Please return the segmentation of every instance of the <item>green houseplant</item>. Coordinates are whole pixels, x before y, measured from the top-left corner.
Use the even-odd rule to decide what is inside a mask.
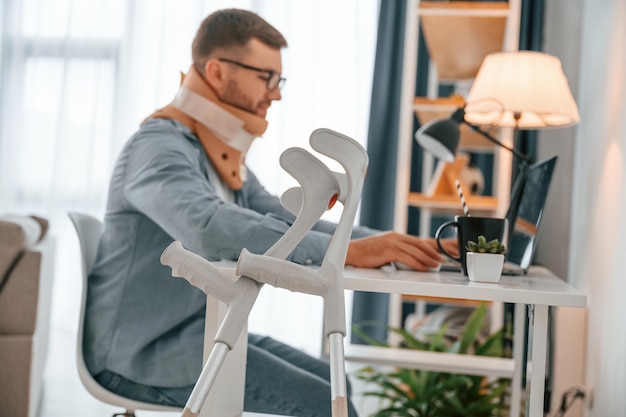
[[[484,235],[478,236],[477,242],[472,241],[468,241],[466,248],[468,252],[479,253],[500,254],[504,254],[506,250],[505,244],[500,243],[498,239],[494,239],[488,242]]]
[[[504,245],[497,239],[489,241],[482,234],[477,238],[477,242],[469,241],[466,246],[466,267],[468,276],[471,281],[494,282],[498,282],[501,276],[503,266],[504,262],[506,249]]]
[[[502,400],[507,392],[510,381],[506,379],[489,380],[484,377],[402,368],[384,371],[368,366],[357,371],[355,377],[367,383],[366,391],[362,395],[381,399],[381,408],[369,417],[489,417],[500,416],[509,408]],[[468,318],[462,335],[455,341],[446,341],[445,334],[447,329],[445,325],[425,341],[417,339],[412,333],[400,328],[388,327],[388,330],[401,335],[403,348],[440,352],[463,353],[486,356],[503,356],[503,330],[496,332],[482,342],[478,342],[478,336],[482,327],[486,312],[486,306],[483,302]],[[353,331],[368,343],[380,346],[387,346],[366,335],[361,327],[355,326]]]

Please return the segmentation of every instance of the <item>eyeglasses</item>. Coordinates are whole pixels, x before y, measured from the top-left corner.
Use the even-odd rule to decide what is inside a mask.
[[[218,58],[218,60],[222,62],[226,62],[240,67],[246,69],[262,73],[267,74],[266,82],[267,90],[271,91],[277,88],[282,89],[286,80],[287,79],[280,76],[282,75],[271,70],[263,69],[244,64],[243,63],[225,58]]]

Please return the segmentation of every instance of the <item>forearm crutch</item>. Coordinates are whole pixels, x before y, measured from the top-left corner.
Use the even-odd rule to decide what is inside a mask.
[[[343,166],[346,175],[335,173],[341,185],[342,192],[338,197],[345,207],[320,269],[314,270],[284,260],[272,258],[265,255],[254,255],[244,249],[240,255],[236,272],[240,275],[252,278],[259,282],[296,291],[322,296],[324,300],[324,322],[325,334],[329,339],[330,352],[332,417],[347,417],[347,393],[343,341],[346,334],[343,274],[348,245],[359,201],[368,162],[367,154],[359,144],[346,137],[338,138],[336,133],[322,132],[310,138],[313,149],[338,161]]]
[[[180,242],[174,242],[162,253],[161,262],[172,267],[172,275],[186,278],[190,283],[227,304],[227,311],[214,340],[214,345],[210,355],[183,411],[183,416],[197,416],[204,403],[226,357],[228,351],[232,349],[245,323],[261,287],[258,283],[246,277],[231,277],[203,258],[183,248]],[[341,194],[341,188],[336,175],[317,159],[302,149],[290,148],[281,155],[281,166],[301,183],[301,188],[291,189],[284,194],[282,200],[284,204],[293,207],[296,200],[302,203],[295,221],[288,231],[266,252],[265,256],[286,258],[290,253],[326,210],[331,207]],[[323,131],[333,135],[331,131],[321,130],[313,133],[312,138]]]

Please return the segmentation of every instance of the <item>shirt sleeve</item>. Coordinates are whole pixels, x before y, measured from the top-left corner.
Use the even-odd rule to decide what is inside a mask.
[[[224,201],[217,195],[215,187],[210,183],[206,169],[210,167],[200,146],[173,129],[169,132],[147,130],[136,136],[129,149],[124,184],[124,196],[132,208],[146,215],[174,239],[180,240],[184,247],[210,260],[224,259],[236,261],[243,247],[256,254],[262,254],[286,232],[292,221],[280,204],[278,198],[265,195],[263,203],[267,209],[259,210],[260,201],[246,207]],[[320,264],[330,242],[330,235],[323,231],[310,231],[287,259],[303,264]],[[261,190],[253,190],[252,194]]]

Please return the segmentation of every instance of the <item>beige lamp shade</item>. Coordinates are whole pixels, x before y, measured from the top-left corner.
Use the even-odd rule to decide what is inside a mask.
[[[467,98],[465,121],[475,125],[483,125],[513,127],[521,129],[536,129],[574,125],[579,121],[578,109],[571,93],[559,59],[545,53],[529,51],[492,53],[486,56],[473,83]]]

